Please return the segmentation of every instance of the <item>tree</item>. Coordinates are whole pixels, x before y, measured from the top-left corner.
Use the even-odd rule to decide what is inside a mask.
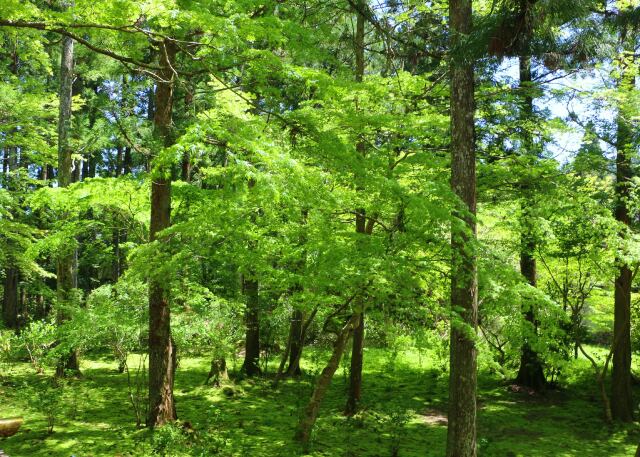
[[[364,291],[357,297],[356,312],[356,322],[353,332],[353,339],[351,356],[350,377],[348,395],[345,410],[345,415],[352,415],[356,413],[358,404],[361,398],[363,358],[363,354],[365,331],[365,302]],[[365,67],[365,57],[364,53],[365,47],[364,39],[365,33],[365,19],[363,11],[366,7],[364,0],[358,0],[355,10],[357,17],[354,43],[355,63],[355,83],[362,83]],[[367,225],[366,210],[358,207],[355,211],[355,231],[362,236],[367,236]],[[357,142],[355,147],[358,154],[364,157],[366,153],[366,145],[361,137]],[[357,184],[359,192],[363,190],[361,184]],[[356,171],[356,180],[360,179]]]
[[[72,108],[72,98],[74,71],[74,40],[70,37],[64,36],[62,40],[62,48],[60,70],[60,78],[58,132],[58,187],[63,188],[67,187],[73,182],[73,164],[72,155],[73,151],[70,143]],[[58,321],[63,322],[68,318],[69,310],[77,301],[77,267],[76,260],[77,252],[72,241],[57,258],[57,293]],[[62,358],[59,363],[56,372],[57,376],[64,376],[67,370],[79,371],[78,354],[74,348],[70,348],[70,353]]]
[[[615,281],[614,296],[614,326],[613,339],[611,412],[614,419],[626,422],[633,421],[633,404],[631,384],[631,291],[633,276],[629,262],[621,256]],[[615,218],[621,225],[621,237],[626,238],[632,215],[630,209],[631,189],[631,181],[634,176],[632,167],[633,145],[631,127],[628,123],[625,104],[621,103],[618,107],[616,122],[616,154]],[[637,71],[634,61],[635,38],[635,27],[627,26],[620,31],[620,45],[623,51],[619,59],[619,77],[617,82],[618,90],[622,92],[622,100],[635,85],[635,75]]]
[[[176,365],[176,347],[171,334],[171,313],[169,301],[169,289],[163,285],[162,278],[152,277],[149,282],[149,408],[147,425],[151,427],[160,426],[177,419],[173,390]],[[162,68],[160,72],[155,95],[154,130],[160,148],[170,147],[174,140],[171,133],[174,94],[175,60],[177,51],[176,42],[168,38],[161,43],[160,61]],[[162,154],[155,160],[151,192],[150,242],[163,243],[162,231],[170,227],[171,207],[171,171],[162,160]]]
[[[521,13],[525,18],[523,22],[525,29],[522,34],[523,48],[519,57],[519,87],[522,92],[521,120],[525,126],[524,139],[523,137],[524,154],[537,158],[536,149],[531,132],[526,129],[527,121],[533,121],[534,111],[532,91],[532,59],[529,51],[532,39],[533,3],[529,0],[521,0]],[[522,227],[520,251],[520,269],[521,273],[532,287],[537,287],[537,278],[535,253],[536,247],[536,236],[534,232],[531,214],[533,185],[529,181],[521,184],[523,197],[522,210]],[[516,380],[518,384],[537,390],[543,389],[546,384],[543,368],[538,355],[532,348],[529,342],[525,341],[522,348],[520,363]],[[537,329],[537,323],[533,305],[530,304],[524,312],[525,319],[532,327],[534,336]]]
[[[477,301],[477,279],[475,249],[476,177],[474,123],[474,63],[464,51],[465,42],[472,30],[472,0],[452,0],[449,4],[452,55],[450,64],[451,80],[451,185],[453,191],[461,200],[452,218],[451,241],[452,250],[451,275],[451,307],[454,317],[451,322],[450,337],[450,367],[447,457],[467,457],[476,455],[476,400],[477,374],[476,333],[478,308]]]

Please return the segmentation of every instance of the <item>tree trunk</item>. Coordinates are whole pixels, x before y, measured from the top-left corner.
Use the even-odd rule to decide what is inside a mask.
[[[347,342],[352,331],[357,322],[358,317],[355,313],[341,330],[334,344],[332,354],[327,364],[320,375],[317,380],[310,400],[299,423],[295,437],[295,439],[299,441],[306,447],[309,442],[312,430],[317,418],[321,404],[331,382],[333,376],[338,367]]]
[[[116,148],[116,157],[115,164],[114,175],[117,179],[121,174],[123,163],[123,146],[119,144]]]
[[[534,390],[540,390],[544,389],[547,383],[542,366],[537,352],[532,349],[528,342],[522,344],[522,351],[520,355],[520,366],[516,379],[516,383]],[[532,247],[531,238],[526,234],[522,234],[522,242],[525,246],[520,253],[520,271],[522,274],[533,287],[536,287],[536,261],[531,252]],[[533,308],[530,306],[524,313],[525,320],[531,324],[535,331],[537,324]]]
[[[451,235],[452,254],[451,275],[451,309],[460,315],[460,319],[452,319],[450,335],[450,365],[447,457],[473,457],[477,456],[476,441],[476,400],[477,378],[477,354],[474,340],[477,329],[477,273],[475,249],[476,227],[475,221],[476,207],[476,177],[474,131],[474,63],[460,53],[463,39],[472,32],[472,0],[450,0],[449,5],[452,56],[450,65],[451,84],[451,187],[460,200],[460,208],[453,212]]]
[[[361,398],[364,336],[364,311],[365,305],[364,298],[361,294],[358,299],[356,310],[356,322],[353,334],[349,387],[347,400],[345,408],[345,415],[354,415],[357,411],[359,402]],[[358,0],[357,7],[355,12],[357,16],[354,46],[355,56],[355,81],[359,83],[363,80],[365,66],[364,53],[364,31],[365,19],[363,12],[367,7],[365,0]],[[366,211],[363,207],[356,210],[355,226],[356,232],[362,235],[366,235]],[[365,143],[360,139],[356,144],[356,152],[363,157],[366,155]],[[358,190],[363,191],[362,186],[358,184]]]
[[[544,375],[543,367],[538,355],[535,351],[531,349],[529,343],[525,341],[522,346],[519,370],[516,379],[517,384],[539,391],[544,389],[546,385],[546,379]],[[523,233],[521,240],[520,265],[521,273],[533,287],[537,287],[536,268],[536,261],[532,254],[535,244],[529,233]],[[536,332],[537,323],[533,309],[531,306],[524,311],[525,320],[531,324]]]
[[[254,271],[242,276],[242,287],[246,302],[245,319],[246,330],[245,335],[245,356],[241,370],[246,375],[250,377],[261,374],[259,365],[260,351],[260,315],[259,284],[257,278],[254,277]],[[249,191],[256,186],[256,181],[251,177],[248,182],[248,187]],[[255,247],[252,241],[248,243],[248,250],[254,250]],[[256,223],[256,215],[254,212],[251,216],[252,223]]]
[[[72,109],[72,94],[74,63],[74,41],[68,37],[62,37],[62,46],[60,80],[58,133],[58,186],[62,188],[69,186],[73,179],[72,149],[69,143]],[[68,319],[68,308],[73,306],[76,298],[75,289],[77,285],[77,271],[75,263],[76,259],[75,247],[64,251],[57,257],[57,291],[58,321],[62,322]],[[56,371],[56,376],[64,376],[67,370],[79,371],[78,353],[72,348],[69,354],[59,361]]]
[[[613,335],[614,345],[612,361],[612,383],[611,408],[613,419],[630,423],[633,419],[633,404],[631,384],[631,345],[630,330],[632,273],[628,265],[622,259],[618,259],[619,266],[617,276],[615,280],[614,303],[614,331]],[[616,198],[615,209],[615,219],[628,227],[631,220],[628,203],[631,199],[631,183],[633,176],[631,160],[632,147],[632,135],[623,106],[619,106],[616,120],[617,128],[617,136],[616,177],[615,194]],[[618,89],[622,91],[631,91],[635,84],[635,71],[633,71],[633,46],[629,50],[629,45],[625,44],[625,55],[621,59],[620,65],[621,75],[618,84]],[[625,237],[626,233],[622,232],[620,236]]]
[[[132,168],[132,160],[131,147],[127,146],[124,150],[123,169],[123,175],[127,175],[131,174]]]
[[[18,291],[19,271],[15,268],[11,267],[5,269],[5,277],[3,299],[3,307],[2,312],[4,324],[8,328],[17,330],[19,325],[18,318],[19,311],[18,298]]]
[[[351,416],[357,412],[358,404],[361,398],[363,358],[364,334],[365,333],[364,316],[363,311],[356,314],[356,321],[353,332],[353,342],[351,358],[349,391],[345,411],[345,415]]]
[[[69,137],[71,125],[72,93],[74,62],[74,42],[71,38],[63,37],[62,42],[62,51],[60,76],[58,134],[58,185],[61,187],[67,187],[72,181],[72,152],[69,142]]]
[[[532,203],[532,199],[529,194],[528,186],[524,183],[523,188],[522,228],[520,248],[520,267],[521,273],[532,287],[537,287],[536,268],[536,260],[534,254],[536,243],[531,225],[529,210]],[[517,384],[539,391],[543,389],[546,385],[543,367],[538,355],[531,347],[527,340],[522,345],[519,370],[516,379]],[[532,81],[531,60],[529,56],[520,56],[519,60],[520,74],[520,87],[524,92],[522,119],[524,121],[533,117],[533,98],[530,93]],[[537,330],[537,323],[533,306],[529,305],[524,312],[524,318],[533,328],[535,333]],[[526,149],[523,154],[531,154],[534,147],[530,132],[525,132],[524,144]]]
[[[16,267],[11,265],[15,263],[14,255],[9,254],[8,257],[10,264],[5,270],[5,279],[3,293],[3,302],[2,313],[4,324],[8,328],[17,330],[19,325],[18,318],[19,311],[18,300],[18,293],[19,271]],[[14,176],[12,174],[16,167],[16,157],[17,153],[16,148],[6,148],[4,151],[4,185],[10,191],[16,190],[16,184]]]
[[[170,310],[168,298],[169,292],[164,283],[156,277],[149,280],[149,411],[147,421],[149,427],[160,426],[177,419],[173,393],[174,379],[176,367],[176,348],[171,335]],[[163,50],[160,61],[162,68],[161,75],[162,81],[157,82],[154,117],[154,132],[166,148],[172,144],[171,126],[173,103],[173,82],[174,74],[172,70],[176,54],[176,47],[173,41],[166,38],[162,44]],[[170,170],[160,169],[154,170],[151,189],[151,205],[150,238],[152,242],[156,240],[163,241],[159,233],[170,226],[171,198],[171,183]]]
[[[303,337],[303,327],[304,313],[300,310],[295,309],[292,314],[290,326],[289,345],[289,363],[286,372],[286,376],[301,376],[300,359],[304,344]]]
[[[260,328],[259,297],[259,285],[257,280],[243,277],[243,292],[246,298],[246,302],[245,323],[246,327],[245,342],[245,357],[241,371],[249,377],[261,374],[259,365],[260,349]]]

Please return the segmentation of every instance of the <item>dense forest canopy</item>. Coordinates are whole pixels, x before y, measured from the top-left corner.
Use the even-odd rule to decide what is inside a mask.
[[[639,92],[640,4],[639,0],[91,0],[0,0],[0,287],[3,297],[0,324],[0,438],[7,455],[378,456],[640,456],[637,426],[640,340],[640,251]]]

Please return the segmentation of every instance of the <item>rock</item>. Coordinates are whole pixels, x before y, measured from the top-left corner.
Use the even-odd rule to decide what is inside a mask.
[[[15,434],[19,429],[23,422],[23,418],[19,417],[18,418],[14,418],[0,419],[0,437],[9,437]]]

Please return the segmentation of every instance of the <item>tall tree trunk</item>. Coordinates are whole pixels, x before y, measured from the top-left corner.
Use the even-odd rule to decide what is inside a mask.
[[[357,322],[358,317],[355,313],[340,331],[334,344],[332,354],[327,364],[321,373],[316,382],[311,398],[304,411],[296,432],[295,439],[301,442],[305,447],[308,445],[313,427],[317,419],[321,404],[328,389],[334,374],[338,367],[346,345],[352,331]]]
[[[365,329],[364,324],[364,314],[365,306],[364,295],[359,295],[356,305],[356,323],[353,332],[349,387],[347,401],[345,407],[345,414],[350,416],[356,413],[361,396],[362,384],[363,351]],[[364,53],[364,40],[365,18],[363,13],[367,6],[365,0],[358,0],[355,13],[357,14],[356,29],[354,44],[355,48],[355,81],[359,84],[363,79],[365,66]],[[362,235],[367,234],[366,227],[366,213],[364,208],[358,208],[356,212],[355,224],[356,232]],[[358,154],[364,157],[366,153],[365,142],[360,139],[356,144],[356,150]],[[362,186],[358,184],[358,190],[362,191]]]
[[[74,64],[74,41],[68,37],[63,37],[62,44],[60,79],[58,133],[58,187],[63,188],[69,186],[73,179],[73,171],[72,150],[69,141],[71,127],[73,78]],[[77,285],[76,256],[75,247],[64,250],[57,258],[57,291],[58,321],[63,323],[68,317],[68,308],[73,306],[76,298],[75,289]],[[56,376],[64,376],[67,370],[79,371],[78,356],[76,350],[71,349],[69,354],[59,361],[56,371]]]
[[[615,279],[614,304],[614,348],[612,360],[612,381],[611,410],[613,419],[630,423],[633,419],[633,404],[631,384],[631,343],[630,332],[632,272],[628,264],[619,258],[619,264],[618,273]],[[631,160],[632,148],[632,136],[628,122],[625,115],[623,106],[619,106],[616,120],[617,128],[616,184],[615,189],[616,202],[615,211],[615,219],[628,227],[631,219],[628,204],[631,198],[631,181],[633,177]],[[620,60],[621,74],[618,84],[618,90],[627,92],[633,89],[635,82],[635,75],[633,57],[633,47],[627,50],[629,39],[623,36],[622,40],[625,45],[625,52]],[[626,30],[621,33],[626,34]],[[625,233],[620,234],[624,237]]]
[[[4,323],[7,328],[14,329],[18,329],[19,322],[18,321],[19,308],[18,299],[18,291],[19,271],[15,268],[11,267],[5,269],[5,276],[3,298],[3,303],[2,314]]]
[[[115,164],[114,175],[117,179],[121,174],[123,163],[123,146],[119,144],[116,148],[116,157]]]
[[[18,316],[19,312],[18,299],[19,270],[13,265],[15,262],[14,256],[10,254],[8,257],[10,264],[5,270],[5,279],[3,293],[3,301],[2,314],[4,323],[7,328],[18,329]],[[15,177],[11,174],[15,171],[16,165],[16,158],[11,156],[17,155],[16,148],[8,148],[4,149],[5,161],[4,184],[9,191],[16,190],[16,184]]]
[[[14,256],[9,249],[8,259],[9,264],[5,271],[5,279],[3,293],[2,315],[4,323],[7,328],[18,330],[20,325],[19,318],[20,312],[18,286],[20,278],[20,270],[14,265],[16,264]],[[12,192],[18,190],[19,186],[18,165],[18,147],[6,147],[4,150],[3,172],[4,170],[4,185],[8,191]],[[18,62],[17,43],[12,53],[12,59],[9,68],[14,75],[18,76]],[[12,132],[17,133],[17,129],[13,128]],[[22,163],[27,164],[23,157]]]
[[[132,160],[131,147],[127,146],[124,151],[123,168],[123,175],[127,175],[131,174],[132,168]]]
[[[302,373],[300,366],[300,357],[304,346],[303,335],[303,325],[304,315],[303,311],[296,309],[293,310],[290,324],[289,347],[289,363],[286,372],[287,376],[298,376]]]
[[[259,285],[256,279],[247,277],[243,277],[243,290],[246,300],[245,323],[246,327],[245,340],[245,355],[242,367],[242,372],[251,377],[262,373],[259,366],[260,348],[260,338]]]
[[[352,415],[357,412],[357,408],[361,398],[362,382],[363,354],[365,326],[364,323],[364,311],[356,313],[356,319],[353,332],[353,340],[350,370],[350,379],[348,395],[345,411],[345,415]]]
[[[531,347],[529,343],[525,341],[522,346],[519,370],[516,379],[517,384],[528,387],[537,391],[545,389],[546,384],[546,380],[541,362],[537,353]],[[520,265],[522,275],[525,277],[531,286],[536,287],[537,283],[536,276],[536,261],[532,254],[535,244],[527,233],[523,233],[521,242]],[[537,323],[533,307],[528,307],[524,313],[525,320],[531,324],[536,332]]]
[[[305,312],[299,309],[294,308],[291,318],[289,337],[286,352],[286,357],[290,358],[286,374],[289,376],[298,376],[302,374],[300,366],[300,361],[304,347],[306,335],[306,330],[310,321],[305,322]],[[306,207],[301,209],[301,216],[299,244],[302,249],[301,254],[294,268],[298,271],[300,275],[304,274],[307,253],[306,250],[307,237],[305,229],[307,222],[309,210]],[[292,291],[300,293],[304,291],[304,282],[298,281]],[[315,308],[309,316],[309,319],[313,319],[318,308]],[[277,381],[279,376],[275,376]],[[284,364],[285,358],[282,359]]]
[[[450,334],[450,365],[447,457],[473,457],[477,456],[476,441],[477,352],[474,337],[477,330],[477,273],[475,249],[476,227],[475,221],[476,207],[476,176],[474,130],[474,73],[473,62],[462,53],[463,41],[472,31],[472,0],[450,0],[449,5],[449,14],[452,56],[450,65],[451,83],[451,188],[460,199],[461,207],[453,213],[451,236],[452,253],[451,276],[451,310],[459,311],[460,319],[453,319]]]
[[[251,271],[248,275],[242,275],[242,287],[246,302],[245,319],[246,332],[245,333],[245,356],[241,370],[245,374],[250,377],[262,373],[259,366],[260,350],[260,313],[259,284],[258,280],[255,276],[255,272]],[[248,182],[248,187],[249,191],[255,187],[256,182],[252,177]],[[255,213],[251,215],[252,224],[256,222],[256,216]],[[249,251],[255,247],[251,241],[248,246]]]
[[[520,248],[520,267],[521,273],[532,287],[537,287],[536,268],[536,261],[534,254],[536,243],[531,225],[532,224],[529,209],[532,204],[532,199],[529,194],[528,184],[523,186],[523,203],[522,228]],[[521,351],[520,364],[516,380],[517,384],[536,390],[544,389],[546,382],[542,364],[537,353],[531,347],[528,341],[524,341]],[[531,58],[525,55],[519,57],[520,89],[524,92],[523,100],[522,121],[531,120],[533,116],[533,98],[531,94],[532,84]],[[537,323],[533,306],[528,306],[524,313],[525,320],[537,331]],[[523,154],[531,154],[534,146],[530,132],[525,132],[524,144],[526,148]],[[528,0],[524,0],[525,14],[529,14],[528,7]],[[529,46],[529,38],[525,44]]]
[[[176,348],[171,335],[170,310],[168,298],[169,291],[158,277],[149,280],[149,411],[147,421],[149,427],[160,426],[177,419],[173,390],[176,365]],[[174,73],[172,69],[176,54],[176,43],[166,38],[162,44],[162,49],[160,61],[162,68],[160,75],[162,80],[158,82],[155,97],[154,132],[166,148],[172,144],[171,126],[173,106],[173,85]],[[171,171],[160,167],[154,170],[151,188],[151,205],[150,238],[152,242],[156,240],[162,241],[158,234],[170,226],[171,198]]]

